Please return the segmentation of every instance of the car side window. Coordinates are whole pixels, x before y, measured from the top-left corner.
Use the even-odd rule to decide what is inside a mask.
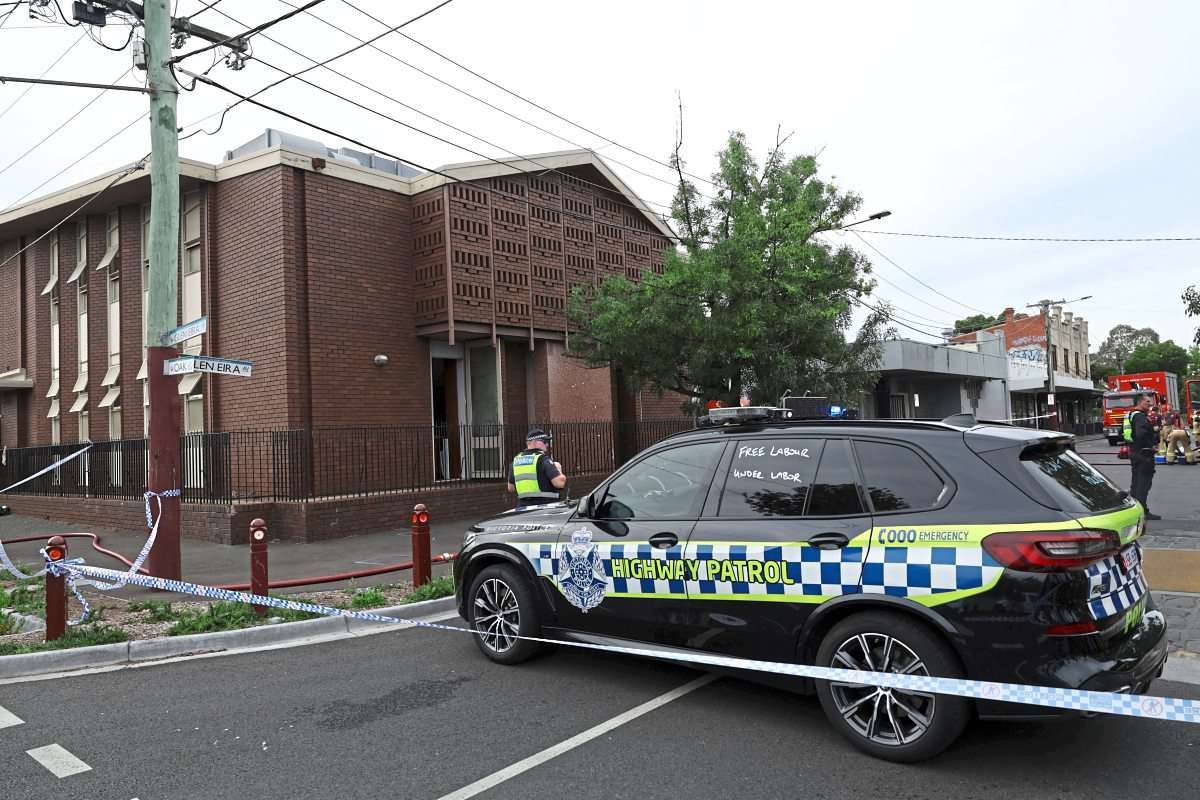
[[[808,516],[845,516],[863,514],[864,510],[858,484],[858,474],[854,465],[848,442],[844,440],[829,440],[824,447],[809,501]]]
[[[722,451],[723,442],[707,442],[672,448],[652,454],[617,475],[608,486],[595,514],[598,519],[624,520],[635,519],[650,519],[661,520],[695,517],[709,484],[711,472]]]
[[[718,514],[722,517],[802,517],[821,455],[823,441],[816,439],[788,439],[772,438],[760,440],[741,440],[734,443],[735,448],[723,486]]]
[[[904,446],[872,441],[856,441],[854,445],[869,496],[875,512],[903,511],[926,509],[936,505],[945,489],[945,483],[916,452]]]

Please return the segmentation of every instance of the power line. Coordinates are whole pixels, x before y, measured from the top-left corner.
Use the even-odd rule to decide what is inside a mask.
[[[38,77],[42,80],[56,66],[83,40],[86,34],[82,34],[69,45]],[[31,91],[36,84],[29,84],[19,96],[0,112],[0,120]]]
[[[855,233],[905,237],[960,240],[1028,242],[1077,243],[1143,243],[1166,242],[1187,242],[1200,241],[1200,236],[1154,237],[1112,237],[1098,238],[1068,237],[1029,237],[986,235],[956,235],[873,230],[867,229],[857,229]]]
[[[0,268],[5,266],[26,251],[44,239],[97,199],[123,178],[132,173],[143,169],[151,154],[147,154],[140,161],[119,173],[107,184],[89,197],[61,220],[0,264]]]
[[[863,301],[857,298],[849,297],[851,301],[863,307],[875,312],[881,315],[889,321],[913,331],[916,333],[929,338],[941,338],[934,335],[907,324],[896,319],[893,314]]]
[[[239,42],[243,43],[256,34],[295,16],[326,0],[310,0],[304,6],[296,8],[276,18],[253,27],[243,32],[168,59],[167,64],[175,64],[189,57],[220,47]],[[445,0],[438,8],[454,0]]]
[[[564,116],[506,87],[407,34],[400,33],[402,37],[464,71],[521,101],[610,144],[674,172],[675,168],[669,164],[632,148]],[[348,0],[340,0],[346,5],[363,15],[369,17],[382,24],[383,22]],[[717,184],[703,177],[684,171],[684,175],[717,188]]]
[[[928,284],[900,265],[861,236],[857,230],[847,231],[854,235],[864,244],[889,263],[914,280],[929,290],[942,297],[966,308],[984,314],[990,313],[983,310],[962,302],[940,291]]]
[[[98,92],[85,104],[68,118],[54,128],[40,140],[0,170],[0,176],[31,153],[72,122],[110,90],[106,88]],[[122,80],[134,69],[131,65],[116,79],[110,82],[115,84]]]
[[[136,124],[146,118],[146,114],[140,114],[107,138],[82,155],[34,188],[27,192],[12,203],[2,211],[6,212],[15,207],[23,201],[92,155],[120,135],[124,133]]]
[[[585,150],[598,156],[595,150],[550,130],[492,103],[401,58],[388,50],[372,45],[372,49],[446,87],[536,130],[579,149]],[[619,165],[632,172],[676,188],[678,183],[646,172],[608,155],[607,160]],[[361,38],[310,11],[308,15],[351,38],[361,42]],[[370,19],[382,25],[387,26],[386,22],[372,15],[359,11]],[[712,197],[697,192],[698,195],[709,201],[714,201]],[[287,0],[278,0],[283,4],[292,6]],[[374,42],[378,37],[374,37],[369,41]]]
[[[267,40],[375,94],[446,127],[499,150],[519,160],[535,164],[545,171],[563,175],[624,199],[628,199],[625,194],[615,189],[561,171],[540,162],[535,158],[523,155],[503,146],[490,141],[421,110],[331,67],[319,63],[314,59],[278,40],[262,34]],[[404,127],[471,154],[500,165],[517,169],[524,174],[531,174],[528,170],[524,170],[475,150],[419,128],[301,77],[296,77],[299,81],[327,94]],[[256,56],[256,61],[280,73],[291,76],[289,72]],[[640,210],[652,216],[656,216],[640,197],[636,199],[644,205]],[[238,20],[219,10],[216,12],[237,24],[242,24]]]
[[[239,102],[246,102],[272,112],[318,131],[352,143],[423,171],[441,176],[455,183],[469,184],[469,182],[442,170],[427,166],[384,149],[376,147],[346,134],[325,127],[255,99],[265,88],[252,95],[244,95],[206,76],[193,73],[180,67],[180,71],[196,80],[240,98]],[[640,230],[629,226],[604,223],[623,230],[630,230],[642,233],[655,233],[669,240],[680,241],[679,237],[658,232]],[[494,193],[531,205],[528,199],[493,188]],[[554,209],[566,216],[573,216],[590,221],[595,221],[594,217],[587,217],[562,209]],[[511,167],[514,171],[523,174],[534,174],[507,163],[493,159],[489,159],[500,165]],[[239,104],[235,103],[229,106],[226,111]]]
[[[958,312],[953,312],[930,303],[917,295],[910,292],[898,284],[890,280],[877,272],[871,272],[872,276],[882,281],[895,289],[924,304],[936,310],[954,317]],[[907,312],[915,316],[923,316],[912,312]],[[937,321],[927,317],[924,318],[930,321]]]

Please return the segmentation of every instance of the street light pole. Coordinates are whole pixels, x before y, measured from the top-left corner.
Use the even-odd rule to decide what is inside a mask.
[[[1055,394],[1056,387],[1055,378],[1054,348],[1050,313],[1051,306],[1059,306],[1092,298],[1088,295],[1070,300],[1063,299],[1055,300],[1044,299],[1036,303],[1028,304],[1028,308],[1039,308],[1043,317],[1046,342],[1047,394],[1047,409],[1049,416],[1048,422],[1050,429],[1057,430],[1059,426]]]
[[[884,210],[872,214],[864,219],[844,225],[838,227],[837,230],[845,230],[852,227],[869,222],[876,221],[888,217],[893,213],[889,210]]]

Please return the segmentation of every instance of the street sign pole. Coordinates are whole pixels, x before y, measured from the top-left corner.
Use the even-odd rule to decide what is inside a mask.
[[[164,362],[176,355],[175,348],[162,345],[164,335],[176,327],[179,224],[179,175],[176,106],[178,87],[166,63],[171,55],[171,23],[169,0],[145,0],[144,23],[147,52],[147,76],[150,92],[151,156],[151,212],[149,236],[149,284],[147,318],[147,355],[149,406],[149,468],[146,488],[156,494],[182,488],[180,448],[181,406],[174,379],[164,374]],[[182,578],[181,551],[181,506],[180,497],[160,497],[151,510],[160,511],[157,539],[146,564],[152,576],[178,580]]]

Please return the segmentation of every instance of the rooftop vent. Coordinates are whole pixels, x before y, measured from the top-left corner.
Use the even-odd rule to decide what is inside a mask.
[[[401,177],[408,178],[419,176],[422,172],[398,161],[375,154],[344,147],[336,149],[331,148],[318,141],[286,132],[268,128],[263,133],[240,146],[226,152],[225,160],[229,161],[279,146],[295,151],[342,162],[355,163],[361,166]]]

